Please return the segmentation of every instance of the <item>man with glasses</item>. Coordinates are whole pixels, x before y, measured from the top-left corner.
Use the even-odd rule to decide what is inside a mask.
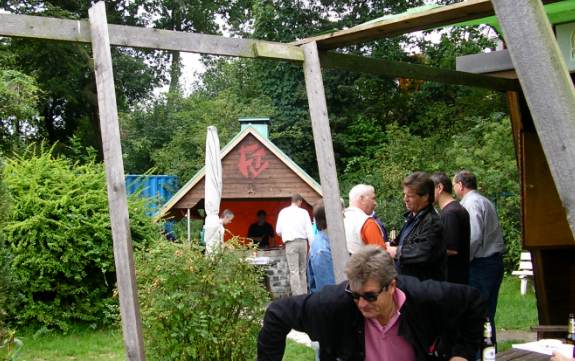
[[[475,353],[479,349],[486,312],[485,305],[477,290],[467,286],[434,281],[422,281],[410,276],[397,275],[394,262],[388,252],[376,246],[367,246],[352,255],[346,267],[346,273],[349,280],[338,285],[327,286],[315,294],[285,298],[274,301],[268,308],[258,340],[258,361],[281,361],[284,353],[286,336],[292,328],[307,333],[311,339],[320,343],[321,360],[411,361],[418,360],[474,360]]]

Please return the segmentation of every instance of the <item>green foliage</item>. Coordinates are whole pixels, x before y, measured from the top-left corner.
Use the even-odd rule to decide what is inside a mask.
[[[158,242],[148,250],[139,253],[137,260],[137,271],[141,309],[148,357],[155,360],[249,360],[255,357],[256,338],[260,328],[264,309],[269,297],[262,283],[262,271],[244,261],[243,257],[248,255],[249,249],[223,250],[209,257],[204,256],[199,248],[167,242]]]
[[[38,131],[38,127],[40,120],[37,108],[40,92],[35,78],[16,70],[7,68],[11,60],[1,57],[2,46],[0,43],[0,150],[7,151],[13,150],[23,145],[26,141],[36,139],[40,136]]]
[[[2,176],[12,203],[1,231],[11,256],[9,272],[19,284],[18,312],[12,315],[22,325],[53,327],[66,331],[72,322],[83,322],[95,324],[105,323],[115,320],[116,301],[112,296],[115,280],[115,272],[106,188],[103,167],[92,160],[83,164],[73,163],[64,157],[53,157],[50,150],[29,148],[27,153],[7,159]],[[159,235],[159,231],[146,214],[145,200],[132,199],[130,203],[132,237],[136,247],[147,244]]]
[[[511,271],[516,265],[521,251],[520,234],[519,182],[510,122],[501,113],[495,113],[490,117],[467,117],[464,122],[466,129],[447,137],[440,132],[425,136],[416,135],[407,128],[392,124],[386,128],[378,147],[372,148],[364,155],[352,158],[347,163],[342,180],[342,190],[347,191],[356,183],[366,183],[374,185],[378,196],[378,214],[389,229],[400,229],[403,223],[403,215],[405,208],[402,199],[401,183],[404,177],[412,172],[420,170],[429,172],[444,171],[449,175],[454,175],[458,170],[466,169],[475,173],[478,179],[479,191],[495,202],[508,250],[505,259],[506,270]],[[366,126],[356,125],[366,131],[372,124],[366,122]]]
[[[122,116],[122,126],[125,130],[126,137],[123,142],[127,172],[142,173],[153,167],[159,172],[177,175],[182,179],[190,179],[204,164],[206,130],[209,125],[217,126],[220,143],[223,147],[240,130],[238,118],[248,116],[268,116],[273,114],[274,109],[266,97],[245,99],[236,94],[223,92],[214,97],[202,92],[198,92],[186,98],[180,97],[176,94],[170,94],[168,99],[158,100],[151,109],[141,109]]]

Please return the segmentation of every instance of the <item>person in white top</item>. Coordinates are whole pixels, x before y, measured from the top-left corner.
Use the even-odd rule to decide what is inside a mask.
[[[377,205],[374,187],[366,184],[358,184],[351,189],[349,193],[349,207],[344,210],[344,222],[348,253],[353,254],[358,251],[366,245],[371,244],[387,249],[386,248],[382,230],[375,220],[371,215],[374,211]]]
[[[291,199],[291,205],[281,210],[278,216],[276,227],[276,232],[282,239],[285,245],[291,291],[292,295],[307,294],[307,289],[306,271],[308,240],[313,240],[313,231],[310,217],[308,212],[300,207],[304,198],[298,194],[294,194]]]

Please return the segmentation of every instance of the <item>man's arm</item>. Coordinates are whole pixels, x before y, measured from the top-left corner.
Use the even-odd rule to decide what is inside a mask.
[[[467,286],[429,280],[421,283],[423,286],[418,294],[411,296],[427,300],[419,306],[428,311],[430,326],[434,328],[437,335],[450,340],[450,350],[446,350],[454,357],[460,357],[467,360],[473,360],[481,342],[484,323],[487,315],[487,305],[477,289]]]
[[[281,235],[283,224],[282,226],[283,220],[283,210],[281,210],[278,215],[278,217],[276,223],[275,232],[276,230],[277,235],[281,237]]]
[[[443,237],[445,241],[447,249],[447,255],[450,256],[457,255],[460,250],[460,243],[462,239],[462,232],[461,225],[456,214],[450,212],[446,212],[441,215],[441,219],[443,227]]]
[[[361,236],[363,240],[366,245],[375,245],[381,247],[385,250],[387,248],[384,240],[382,231],[380,227],[373,218],[368,218],[362,227],[361,232]]]
[[[435,261],[438,257],[442,257],[445,251],[445,248],[443,244],[442,227],[440,222],[430,222],[426,229],[422,230],[420,234],[411,239],[410,243],[398,248],[397,252],[400,258],[400,262],[404,264],[421,263],[425,263]]]
[[[326,310],[326,306],[322,301],[322,292],[318,292],[313,294],[282,298],[273,302],[269,305],[264,317],[262,328],[258,337],[257,350],[257,361],[281,361],[285,350],[286,336],[293,329],[298,331],[307,333],[312,340],[318,340],[318,330],[313,328],[315,324],[317,328],[320,322],[331,322],[334,316],[330,311]],[[326,318],[326,314],[331,315]],[[327,292],[333,292],[332,289]]]
[[[484,223],[483,214],[482,210],[477,202],[474,202],[465,207],[469,213],[470,223],[470,259],[473,259],[475,255],[483,244],[483,237]]]

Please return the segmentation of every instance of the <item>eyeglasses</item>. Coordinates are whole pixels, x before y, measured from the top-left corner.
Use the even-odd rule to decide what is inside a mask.
[[[348,284],[346,287],[345,292],[346,292],[351,295],[351,297],[355,300],[353,301],[357,301],[361,298],[362,298],[366,301],[371,303],[376,301],[381,293],[387,290],[388,286],[383,287],[377,292],[366,292],[362,294],[362,293],[353,292]]]

